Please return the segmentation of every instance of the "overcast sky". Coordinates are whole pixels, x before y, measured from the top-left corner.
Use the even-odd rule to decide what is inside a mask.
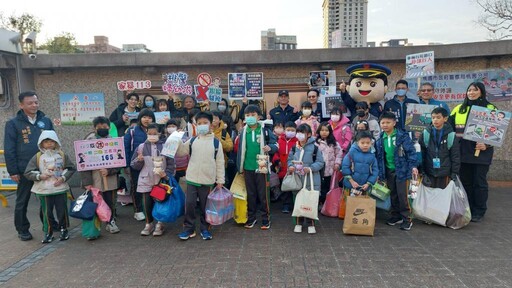
[[[322,0],[261,0],[255,1],[233,0],[135,1],[119,1],[91,0],[82,2],[25,0],[22,1],[5,1],[0,9],[5,15],[18,14],[25,12],[35,15],[43,21],[43,28],[37,40],[39,44],[63,31],[74,33],[79,44],[93,44],[93,35],[103,35],[109,37],[110,44],[121,48],[123,44],[143,43],[155,52],[200,51],[260,50],[260,31],[275,28],[278,35],[297,35],[298,49],[313,48],[322,48],[323,38]],[[415,46],[431,42],[451,43],[485,41],[488,37],[487,31],[473,23],[481,12],[473,0],[369,0],[368,31],[368,41],[380,42],[394,38],[408,38]]]

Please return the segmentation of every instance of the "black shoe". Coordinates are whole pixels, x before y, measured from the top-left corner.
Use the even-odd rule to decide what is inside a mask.
[[[402,224],[403,222],[403,218],[400,216],[393,216],[387,220],[386,224],[391,226],[395,226],[397,224]]]
[[[410,221],[405,220],[407,221],[403,221],[400,225],[400,228],[401,230],[410,231],[412,227],[413,224],[412,221],[408,220]]]
[[[18,238],[22,241],[28,241],[33,239],[33,238],[32,234],[28,231],[24,231],[26,232],[19,232],[18,234]]]
[[[69,239],[69,234],[67,229],[62,228],[60,231],[60,241],[64,241]]]
[[[472,216],[471,221],[471,222],[475,222],[475,223],[483,221],[482,220],[483,216],[475,215],[476,216]]]
[[[283,207],[281,211],[281,212],[285,214],[289,214],[291,211],[290,212],[290,207],[287,205],[283,205]]]
[[[42,241],[43,244],[50,243],[54,240],[53,234],[46,234]]]

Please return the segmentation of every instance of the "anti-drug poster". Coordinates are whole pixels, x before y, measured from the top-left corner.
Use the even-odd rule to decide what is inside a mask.
[[[259,72],[250,72],[246,73],[228,73],[228,96],[230,100],[240,100],[245,97],[252,99],[263,99],[263,73]]]
[[[504,141],[507,129],[510,122],[511,114],[510,112],[494,109],[494,110],[478,106],[472,106],[472,107],[469,113],[463,138],[469,140],[482,143],[498,147],[501,147]]]
[[[408,131],[422,131],[432,123],[431,114],[432,110],[439,106],[433,105],[419,104],[407,103],[407,113],[405,121],[405,129]]]
[[[91,125],[93,119],[98,116],[104,116],[105,112],[104,93],[59,93],[61,125]]]
[[[89,140],[80,140],[74,142],[75,157],[78,171],[85,171],[106,168],[115,168],[126,167],[125,151],[124,146],[124,140],[121,136],[116,138],[105,138]]]

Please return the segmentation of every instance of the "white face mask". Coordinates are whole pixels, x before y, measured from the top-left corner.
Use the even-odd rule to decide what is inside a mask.
[[[154,143],[158,142],[159,138],[159,136],[157,135],[148,135],[147,138],[148,141],[152,143]]]
[[[299,133],[301,132],[295,134],[297,135],[295,136],[298,140],[299,141],[304,141],[306,139],[306,135],[303,133]]]
[[[176,130],[177,132],[177,128],[175,127],[171,127],[173,128],[168,128],[166,129],[169,135],[170,134],[171,134],[175,132]]]
[[[307,117],[311,115],[312,111],[313,110],[308,109],[304,109],[303,111],[302,109],[302,114]]]
[[[340,115],[331,115],[331,120],[334,122],[338,122],[340,119]]]
[[[202,125],[198,125],[197,128],[197,133],[201,135],[205,135],[208,134],[210,127],[210,125],[208,124],[204,124]]]

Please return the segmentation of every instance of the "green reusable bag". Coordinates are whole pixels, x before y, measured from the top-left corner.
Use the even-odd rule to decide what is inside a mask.
[[[83,220],[82,225],[82,235],[84,238],[91,239],[95,239],[99,237],[100,235],[101,227],[101,223],[96,214],[92,220]]]

